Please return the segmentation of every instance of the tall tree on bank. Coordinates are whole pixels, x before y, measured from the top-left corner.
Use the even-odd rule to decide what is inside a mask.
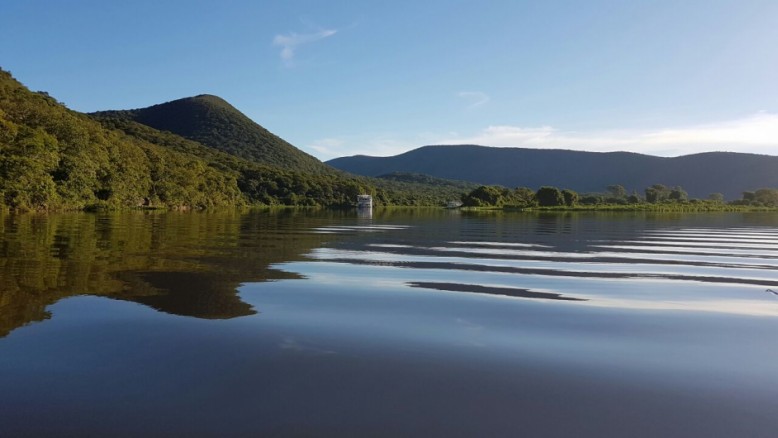
[[[611,198],[619,200],[627,199],[627,191],[622,185],[617,184],[613,185],[610,185],[606,188]]]
[[[688,200],[688,193],[679,186],[674,186],[670,191],[668,198],[676,202],[682,202]]]
[[[669,198],[670,190],[665,185],[659,184],[655,184],[645,189],[646,201],[650,203],[655,203],[663,201]]]
[[[564,189],[561,191],[564,201],[564,205],[570,207],[574,206],[578,203],[579,199],[578,193],[572,190],[568,189]]]
[[[565,199],[562,193],[558,188],[554,187],[546,186],[542,186],[536,193],[536,197],[537,201],[540,206],[559,206],[565,204]]]

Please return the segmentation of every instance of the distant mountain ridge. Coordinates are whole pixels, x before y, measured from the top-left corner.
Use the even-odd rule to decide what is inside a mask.
[[[302,151],[266,129],[249,118],[223,99],[217,96],[204,94],[137,109],[127,110],[102,111],[90,114],[96,118],[125,118],[162,131],[168,131],[212,148],[255,162],[291,170],[312,173],[327,173],[333,170],[314,157]]]
[[[608,185],[620,184],[629,190],[641,191],[651,185],[682,186],[691,196],[703,198],[712,193],[722,193],[729,199],[738,199],[743,192],[765,187],[778,187],[778,156],[725,152],[712,152],[669,158],[626,152],[586,152],[582,151],[492,147],[473,145],[439,145],[422,147],[399,155],[388,157],[355,156],[338,158],[326,162],[331,166],[351,173],[369,176],[377,176],[394,172],[419,173],[446,179],[471,181],[482,184],[495,184],[510,187],[526,186],[534,189],[546,185],[568,188],[581,192],[602,192]]]

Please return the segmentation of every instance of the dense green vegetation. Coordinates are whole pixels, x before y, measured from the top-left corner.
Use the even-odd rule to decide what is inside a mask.
[[[69,110],[46,94],[29,91],[4,71],[0,71],[0,184],[0,197],[3,206],[17,210],[76,209],[95,207],[121,208],[144,205],[175,207],[205,207],[219,205],[243,205],[246,201],[238,189],[235,175],[222,171],[203,158],[160,147],[117,131],[107,130],[86,115]]]
[[[760,206],[771,207],[778,207],[778,189],[763,188],[752,192],[744,192],[741,200],[733,202],[736,204],[741,205]]]
[[[322,205],[327,206],[346,206],[353,202],[357,194],[366,192],[375,193],[375,189],[366,178],[352,177],[336,172],[313,174],[292,171],[245,160],[223,152],[203,146],[199,143],[168,132],[162,132],[111,113],[102,113],[95,118],[106,128],[123,132],[129,136],[163,148],[203,159],[220,172],[227,175],[234,181],[234,187],[248,204],[310,206]]]
[[[463,192],[459,184],[437,181],[434,185],[414,182],[358,177],[331,169],[319,162],[310,173],[245,159],[169,132],[163,132],[132,120],[122,112],[104,112],[91,117],[68,109],[45,93],[32,92],[0,69],[0,208],[19,210],[39,210],[149,207],[198,209],[222,206],[269,205],[308,206],[352,206],[360,192],[374,195],[376,205],[439,205]]]
[[[634,192],[629,195],[622,185],[609,185],[606,193],[591,193],[580,195],[573,190],[547,186],[541,187],[535,192],[525,187],[510,189],[499,186],[481,186],[462,196],[462,202],[465,207],[536,209],[621,210],[682,211],[728,211],[778,208],[778,189],[765,188],[752,192],[744,192],[742,199],[725,203],[720,193],[713,193],[705,200],[689,199],[685,190],[679,186],[669,188],[660,184],[655,184],[645,189],[645,198]]]
[[[461,200],[464,207],[505,207],[526,208],[538,205],[537,204],[535,192],[528,188],[522,187],[511,190],[507,188],[499,186],[480,186],[469,193],[462,196]]]

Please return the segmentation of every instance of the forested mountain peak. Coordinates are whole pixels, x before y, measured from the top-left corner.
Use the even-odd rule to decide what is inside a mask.
[[[98,112],[91,114],[98,119],[115,118],[124,118],[164,131],[168,131],[183,137],[248,160],[292,170],[313,173],[327,173],[333,170],[315,158],[305,153],[253,121],[225,100],[217,96],[206,94],[201,94],[143,108],[128,110]]]

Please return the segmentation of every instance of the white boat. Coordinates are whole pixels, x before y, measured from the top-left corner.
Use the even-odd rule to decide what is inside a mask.
[[[448,201],[445,208],[454,209],[461,207],[463,204],[463,203],[459,201],[455,201],[451,200],[453,201]]]
[[[364,209],[371,209],[373,204],[373,200],[371,195],[362,194],[357,196],[357,208]]]

